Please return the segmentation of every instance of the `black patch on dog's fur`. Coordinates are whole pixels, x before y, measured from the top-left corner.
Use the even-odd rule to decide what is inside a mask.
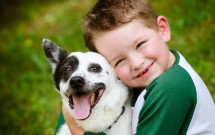
[[[69,57],[65,59],[60,59],[60,60],[57,66],[54,74],[54,78],[55,84],[57,89],[60,90],[59,85],[61,80],[64,79],[62,80],[67,81],[71,75],[77,68],[79,64],[79,63],[78,59],[74,56],[70,56],[72,57]]]

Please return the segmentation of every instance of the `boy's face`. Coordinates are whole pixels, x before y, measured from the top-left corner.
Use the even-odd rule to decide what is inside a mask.
[[[174,57],[169,50],[166,42],[168,42],[170,38],[170,32],[169,27],[167,21],[164,17],[158,17],[159,32],[145,26],[141,21],[135,20],[127,24],[121,26],[116,29],[104,33],[100,36],[96,37],[95,41],[94,41],[96,49],[105,57],[114,68],[117,75],[125,84],[131,87],[142,87],[144,88],[150,84],[154,79],[160,75],[174,63]]]

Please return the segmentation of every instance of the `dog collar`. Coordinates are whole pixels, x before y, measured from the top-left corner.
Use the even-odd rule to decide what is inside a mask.
[[[125,105],[124,107],[123,105],[122,110],[120,114],[113,123],[112,125],[111,125],[107,128],[108,130],[111,129],[111,128],[113,124],[114,126],[115,122],[116,124],[119,119],[123,114],[125,110]]]

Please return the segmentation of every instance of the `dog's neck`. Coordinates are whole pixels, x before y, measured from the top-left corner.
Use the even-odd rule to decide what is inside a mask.
[[[108,130],[111,129],[112,126],[116,123],[117,123],[117,122],[119,119],[123,114],[125,110],[125,105],[124,107],[123,105],[122,110],[120,114],[112,124],[107,128]]]

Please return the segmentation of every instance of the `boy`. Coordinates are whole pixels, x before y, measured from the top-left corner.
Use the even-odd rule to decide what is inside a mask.
[[[167,19],[163,16],[157,16],[153,9],[149,6],[145,0],[99,0],[91,11],[86,15],[83,30],[84,28],[84,37],[86,45],[91,51],[95,51],[101,53],[109,62],[113,66],[118,77],[127,85],[134,88],[133,94],[133,99],[135,103],[133,109],[133,115],[132,126],[133,134],[159,135],[200,134],[215,135],[215,107],[213,101],[209,92],[202,80],[187,62],[181,54],[174,50],[169,50],[167,44],[170,40],[171,37],[170,30]],[[67,123],[70,127],[72,133],[79,132],[78,134],[83,134],[84,130],[78,129],[70,117],[63,109],[64,116]]]

